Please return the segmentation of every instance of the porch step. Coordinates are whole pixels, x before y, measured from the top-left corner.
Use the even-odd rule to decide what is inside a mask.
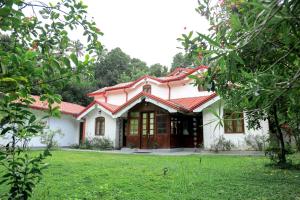
[[[163,149],[140,149],[134,148],[136,149],[126,148],[121,148],[121,151],[125,152],[136,153],[155,153],[159,152],[163,153],[178,152],[188,151],[189,152],[199,152],[200,150],[201,149],[189,148],[179,148]]]

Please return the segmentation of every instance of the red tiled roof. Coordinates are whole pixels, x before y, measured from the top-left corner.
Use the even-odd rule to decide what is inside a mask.
[[[80,105],[67,102],[62,101],[60,104],[55,104],[52,106],[59,106],[60,110],[62,113],[71,115],[76,116],[83,110],[86,108]],[[48,110],[48,103],[43,101],[40,101],[40,97],[38,96],[32,95],[33,99],[34,97],[35,102],[28,106],[33,109],[44,110]]]
[[[141,80],[148,78],[157,81],[161,83],[165,83],[175,81],[181,80],[185,78],[195,72],[199,70],[206,69],[209,67],[205,66],[198,66],[200,67],[192,68],[179,68],[175,69],[172,73],[165,77],[154,77],[146,75],[141,77],[140,78],[136,80],[131,82],[121,83],[113,86],[105,87],[93,92],[88,94],[89,97],[102,94],[107,91],[129,88]]]
[[[194,97],[185,98],[171,99],[170,101],[175,103],[191,111],[195,109],[197,107],[201,105],[210,100],[216,96],[217,96],[216,93],[214,93],[208,96],[204,96]]]
[[[91,107],[96,104],[100,105],[101,106],[106,109],[113,114],[115,114],[119,112],[131,104],[138,99],[142,97],[147,97],[156,101],[160,102],[160,103],[165,105],[178,111],[187,112],[191,112],[196,108],[217,96],[216,93],[206,96],[195,97],[166,100],[150,94],[148,93],[142,92],[130,99],[130,100],[119,106],[95,100],[77,115],[78,116],[79,116]]]

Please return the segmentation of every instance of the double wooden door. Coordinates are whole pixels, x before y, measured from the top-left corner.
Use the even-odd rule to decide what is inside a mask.
[[[141,140],[140,143],[140,147],[141,149],[154,148],[155,144],[154,140],[155,136],[155,113],[153,112],[142,112],[141,115],[141,127],[140,136]]]

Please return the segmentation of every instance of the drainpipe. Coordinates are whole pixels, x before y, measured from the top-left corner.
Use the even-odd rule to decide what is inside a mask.
[[[168,100],[170,100],[171,94],[171,88],[169,84],[169,82],[167,82],[168,90],[169,88],[168,95]]]
[[[104,93],[105,103],[107,103],[107,99],[106,92]]]
[[[128,100],[128,93],[124,87],[124,91],[126,96],[126,103]]]

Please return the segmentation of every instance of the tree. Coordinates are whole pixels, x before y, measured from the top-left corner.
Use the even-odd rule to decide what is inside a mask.
[[[128,67],[128,70],[120,74],[118,81],[119,82],[124,83],[122,82],[127,82],[135,80],[147,74],[149,74],[149,69],[146,63],[142,61],[141,60],[136,58],[132,58]]]
[[[158,63],[151,65],[149,70],[149,74],[156,77],[161,77],[167,75],[168,71],[168,68],[167,67],[162,65]]]
[[[237,110],[246,110],[249,122],[249,128],[259,128],[259,120],[268,118],[271,125],[271,133],[276,139],[275,145],[270,149],[276,156],[278,164],[285,164],[288,151],[286,142],[283,135],[286,130],[282,127],[287,126],[292,130],[294,135],[299,134],[299,122],[295,122],[299,117],[299,110],[294,109],[299,107],[300,83],[300,53],[300,31],[299,26],[300,6],[299,1],[295,0],[271,1],[234,1],[224,0],[213,6],[208,0],[204,0],[199,3],[197,11],[208,19],[211,25],[209,35],[204,35],[198,32],[195,37],[192,32],[187,35],[183,35],[180,40],[186,51],[195,57],[200,55],[203,56],[202,63],[210,66],[207,75],[201,83],[206,84],[208,88],[217,92],[225,100],[228,107]]]
[[[177,53],[173,58],[173,61],[172,62],[170,71],[172,72],[175,68],[180,67],[184,68],[188,67],[192,67],[192,66],[197,64],[195,63],[194,65],[193,58],[193,57],[188,54],[184,54],[180,52],[181,53]]]
[[[97,83],[97,87],[102,88],[102,87],[114,85],[118,83],[119,76],[124,72],[126,72],[129,68],[130,63],[130,59],[129,55],[125,54],[120,48],[116,48],[114,49],[113,49],[109,52],[96,64],[95,69],[95,78]]]
[[[87,73],[86,69],[94,64],[95,56],[101,53],[102,49],[101,43],[98,41],[98,37],[102,34],[94,22],[90,22],[86,15],[86,6],[81,2],[70,0],[63,0],[56,4],[45,4],[39,1],[28,1],[12,0],[0,2],[0,32],[9,36],[2,36],[0,47],[0,133],[1,137],[5,135],[10,138],[5,147],[0,149],[0,163],[6,170],[1,180],[0,184],[6,184],[11,186],[7,195],[8,199],[29,199],[35,186],[42,176],[42,170],[45,166],[43,161],[50,153],[48,148],[38,156],[33,156],[28,153],[27,143],[34,136],[42,132],[43,127],[35,116],[27,107],[35,100],[30,95],[35,91],[39,91],[41,95],[41,101],[47,101],[49,105],[49,115],[58,116],[59,112],[58,107],[52,105],[55,103],[60,103],[60,97],[56,91],[57,87],[73,77]],[[83,36],[87,41],[82,51],[87,53],[82,59],[78,59],[77,55],[68,51],[71,43],[68,31],[69,30],[83,31]],[[34,16],[25,16],[28,9],[33,10]]]

